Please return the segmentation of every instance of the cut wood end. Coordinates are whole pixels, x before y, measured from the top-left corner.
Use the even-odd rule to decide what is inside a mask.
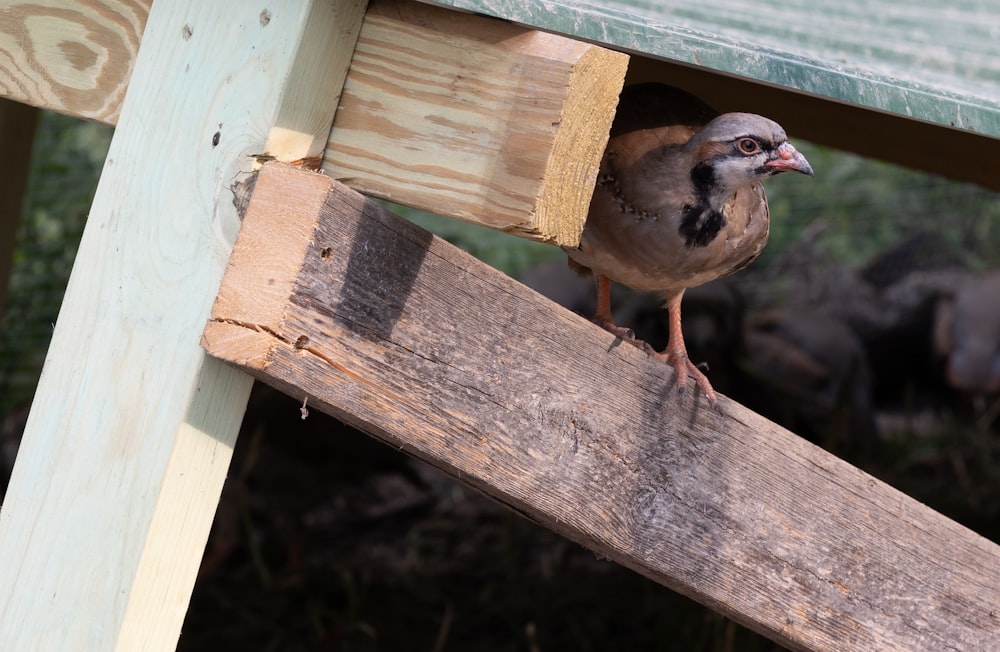
[[[576,63],[571,74],[563,114],[543,180],[534,222],[535,229],[555,245],[577,246],[585,223],[602,156],[607,142],[629,61],[629,55],[591,45]]]
[[[241,323],[257,323],[276,330],[281,322],[301,262],[306,253],[315,223],[307,216],[318,214],[333,180],[321,174],[300,174],[294,167],[276,162],[268,162],[249,185],[250,193],[242,225],[212,311],[212,318],[218,320],[235,320]]]
[[[270,130],[265,147],[265,152],[274,159],[310,169],[317,169],[320,165],[327,141],[328,132],[317,135],[283,127],[276,126]]]
[[[268,331],[234,321],[212,320],[207,324],[200,341],[201,347],[211,356],[249,370],[264,370],[271,363],[274,347],[284,345],[278,337]]]

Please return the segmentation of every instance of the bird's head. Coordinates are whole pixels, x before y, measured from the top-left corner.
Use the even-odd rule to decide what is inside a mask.
[[[703,196],[724,201],[739,189],[781,172],[792,171],[812,176],[814,172],[805,157],[789,142],[783,128],[775,122],[760,115],[745,113],[726,113],[715,118],[689,140],[684,149],[692,158],[692,180],[696,192]]]

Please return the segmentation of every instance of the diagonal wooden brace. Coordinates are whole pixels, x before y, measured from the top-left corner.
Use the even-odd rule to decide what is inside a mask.
[[[793,649],[832,651],[990,649],[1000,637],[1000,547],[722,396],[719,413],[690,393],[680,399],[673,390],[671,370],[630,346],[616,346],[611,335],[341,185],[318,174],[268,164],[261,172],[202,345],[207,351],[266,382],[435,465],[564,536],[706,604]]]

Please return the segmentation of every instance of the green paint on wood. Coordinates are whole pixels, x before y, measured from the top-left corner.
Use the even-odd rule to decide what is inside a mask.
[[[1000,11],[993,0],[914,0],[904,3],[872,3],[865,0],[618,0],[574,2],[570,0],[436,0],[436,4],[482,13],[596,42],[627,51],[706,68],[896,114],[1000,138]]]

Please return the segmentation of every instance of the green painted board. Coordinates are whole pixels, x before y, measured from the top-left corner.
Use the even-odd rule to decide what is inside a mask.
[[[891,0],[880,2],[859,0],[606,0],[601,2],[562,0],[437,0],[435,4],[481,13],[607,45],[617,49],[709,69],[878,110],[1000,138],[1000,0]]]

